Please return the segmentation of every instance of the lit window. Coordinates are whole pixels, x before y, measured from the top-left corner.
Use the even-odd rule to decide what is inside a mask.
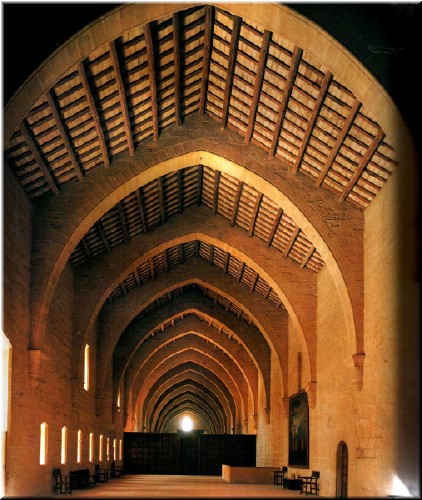
[[[119,460],[122,460],[122,439],[120,439],[119,442]]]
[[[93,462],[94,458],[94,434],[92,433],[90,433],[89,438],[89,462]]]
[[[110,439],[111,438],[107,437],[106,448],[106,460],[109,461],[110,459]]]
[[[85,345],[84,356],[84,388],[87,392],[89,389],[89,365],[90,355],[89,357],[90,348],[88,344]]]
[[[182,424],[182,429],[187,432],[192,430],[193,428],[193,422],[190,416],[186,415],[183,417]]]
[[[114,439],[113,442],[113,460],[116,461],[117,459],[117,439]]]
[[[61,463],[62,465],[66,464],[67,460],[67,456],[68,436],[68,431],[66,427],[62,427],[61,434]]]
[[[78,430],[77,439],[77,463],[81,463],[82,459],[82,431],[80,430]]]
[[[120,388],[118,389],[117,400],[117,411],[120,412]]]
[[[44,421],[40,426],[40,465],[46,465],[47,461],[48,443],[48,426]]]
[[[103,460],[103,435],[100,435],[99,438],[99,461],[102,462]]]

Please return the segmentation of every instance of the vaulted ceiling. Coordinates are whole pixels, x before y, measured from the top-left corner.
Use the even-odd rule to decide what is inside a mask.
[[[81,348],[94,328],[101,337],[98,346],[97,395],[106,390],[109,367],[113,366],[114,394],[124,393],[127,416],[142,408],[141,428],[165,431],[175,415],[188,410],[197,415],[209,433],[246,430],[242,423],[257,412],[259,379],[263,382],[268,406],[271,386],[271,352],[275,351],[286,386],[288,318],[302,331],[310,379],[315,379],[315,333],[313,329],[317,274],[327,266],[331,272],[354,263],[361,238],[364,212],[398,166],[392,141],[371,110],[321,58],[283,35],[283,26],[275,32],[227,4],[155,7],[139,4],[123,7],[77,35],[73,49],[82,57],[63,59],[48,85],[30,81],[41,88],[35,100],[16,95],[6,107],[4,157],[32,204],[34,218],[31,350],[42,349],[50,306],[64,267],[72,267],[75,277],[75,303],[74,378],[80,373]],[[123,27],[117,37],[104,41],[104,29],[114,15]],[[133,9],[145,10],[145,21],[130,24],[125,17]],[[359,291],[351,292],[351,310],[362,308]],[[361,262],[344,273],[345,288]],[[360,324],[356,324],[356,353],[361,346]],[[275,336],[274,325],[281,325]]]

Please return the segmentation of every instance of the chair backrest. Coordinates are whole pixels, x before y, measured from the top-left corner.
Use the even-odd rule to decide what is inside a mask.
[[[317,480],[320,476],[320,472],[318,471],[312,471],[312,476],[313,478],[317,478]]]
[[[57,480],[55,481],[60,481],[61,477],[61,469],[59,468],[54,468],[53,471],[53,477]]]
[[[100,465],[99,464],[95,464],[95,470],[96,472],[100,469]]]

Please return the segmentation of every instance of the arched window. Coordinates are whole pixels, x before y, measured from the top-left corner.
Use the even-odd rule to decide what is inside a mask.
[[[91,432],[89,435],[89,462],[93,462],[94,460],[94,434]]]
[[[119,460],[122,460],[122,439],[120,439],[119,442]]]
[[[62,465],[66,464],[67,460],[67,456],[68,438],[68,430],[64,425],[61,430],[61,463]]]
[[[99,438],[99,461],[102,462],[103,460],[103,435],[100,435]]]
[[[77,463],[81,463],[82,459],[82,431],[80,430],[78,430],[77,437]]]
[[[90,348],[88,344],[85,345],[84,354],[84,388],[87,392],[89,389],[89,381],[90,361]]]
[[[117,439],[113,439],[113,460],[116,461],[117,459]]]
[[[120,412],[120,403],[121,399],[120,394],[120,387],[119,387],[117,396],[117,400],[116,404],[117,408],[117,411]]]
[[[109,461],[110,459],[110,439],[111,438],[107,437],[106,446],[106,460]]]
[[[348,450],[347,445],[344,441],[340,441],[337,448],[336,465],[336,498],[346,498],[348,495]]]
[[[40,426],[40,465],[45,465],[47,464],[48,442],[48,426],[44,421]]]

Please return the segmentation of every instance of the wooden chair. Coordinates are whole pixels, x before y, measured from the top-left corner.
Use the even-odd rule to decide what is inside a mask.
[[[70,481],[70,475],[66,475],[62,474],[60,468],[53,468],[54,488],[54,492],[57,494],[70,494],[72,493]]]
[[[111,464],[110,477],[114,478],[117,477],[123,477],[123,466],[119,466],[115,464],[115,461],[112,461]]]
[[[283,481],[284,477],[287,472],[287,468],[288,467],[284,466],[280,469],[282,470],[275,470],[274,473],[274,484],[279,485],[283,485]]]
[[[318,483],[320,475],[320,472],[318,471],[313,470],[311,476],[299,476],[299,477],[302,481],[301,489],[300,493],[306,495],[311,494],[318,495],[319,487],[319,483]]]
[[[101,482],[105,483],[108,482],[108,469],[102,469],[99,464],[95,464],[95,472],[94,474],[96,483]]]

